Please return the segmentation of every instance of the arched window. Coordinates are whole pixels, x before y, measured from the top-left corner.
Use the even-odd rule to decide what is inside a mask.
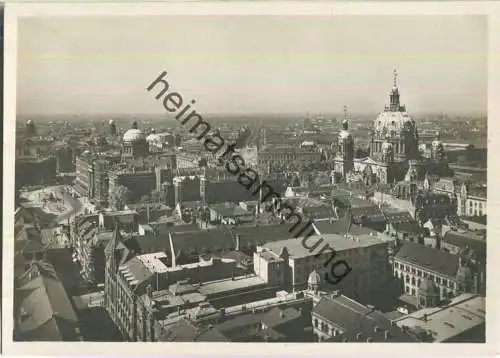
[[[314,324],[315,328],[318,328],[319,324],[317,317],[314,321]]]
[[[414,277],[412,277],[411,282],[412,285],[416,285],[416,281]]]

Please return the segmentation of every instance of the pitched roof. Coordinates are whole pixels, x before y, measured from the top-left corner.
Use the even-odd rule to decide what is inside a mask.
[[[171,233],[173,249],[176,256],[182,252],[187,255],[192,254],[198,254],[206,252],[215,252],[234,249],[236,245],[235,241],[228,231],[224,227],[211,230],[201,230],[186,232]]]
[[[196,341],[207,342],[226,342],[230,341],[227,337],[216,328],[211,328],[205,332],[200,335],[196,340]]]
[[[401,331],[398,327],[391,326],[390,321],[380,312],[367,307],[343,295],[335,297],[322,298],[313,309],[313,314],[318,316],[340,327],[344,330],[343,334],[333,337],[327,341],[343,341],[345,338],[348,341],[365,341],[369,337],[374,341],[381,341],[385,340],[385,335],[384,331],[389,331],[388,341],[414,342],[414,339]]]
[[[478,254],[486,254],[486,241],[479,240],[469,237],[465,234],[461,234],[460,232],[449,231],[445,233],[442,239],[443,242],[447,242],[460,248],[467,248],[467,247],[471,249]]]
[[[261,320],[266,326],[271,327],[276,327],[296,320],[301,318],[301,313],[295,308],[291,307],[284,309],[278,308],[280,307],[275,307],[263,315]]]
[[[194,342],[198,334],[198,329],[193,325],[184,319],[182,318],[175,323],[165,328],[161,333],[158,340],[165,342]]]
[[[66,340],[77,340],[77,334],[76,329],[78,320],[63,286],[56,273],[52,265],[47,262],[42,261],[34,263],[18,281],[19,286],[15,289],[15,313],[17,320],[16,330],[24,337],[28,337],[34,340],[49,340],[53,341]]]
[[[346,233],[348,226],[349,228],[349,233],[356,235],[364,235],[369,234],[374,231],[363,226],[351,225],[349,227],[348,223],[347,218],[343,217],[343,218],[331,222],[327,221],[318,221],[314,222],[314,225],[318,230],[321,234],[342,234],[342,235]]]
[[[422,232],[422,228],[419,226],[417,222],[401,222],[397,223],[393,223],[392,226],[393,227],[395,231],[399,232],[408,233],[418,233]]]
[[[415,265],[452,277],[456,276],[458,268],[458,257],[447,252],[439,250],[420,244],[412,242],[404,242],[401,248],[395,256],[395,259],[402,260]]]
[[[230,228],[235,234],[240,236],[240,245],[250,247],[264,244],[270,242],[286,239],[293,237],[289,230],[294,226],[290,224],[273,224],[271,225],[247,226],[234,226]]]

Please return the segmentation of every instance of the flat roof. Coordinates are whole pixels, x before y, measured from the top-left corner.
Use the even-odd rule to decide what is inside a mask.
[[[200,261],[192,263],[182,265],[178,265],[174,267],[168,267],[167,270],[169,272],[177,271],[181,271],[185,269],[193,269],[193,268],[213,266],[214,264],[213,260],[211,258],[210,260],[204,261]],[[223,264],[233,263],[236,261],[232,259],[220,258],[220,262]]]
[[[348,235],[345,238],[343,235],[331,234],[324,234],[319,237],[314,236],[309,238],[309,243],[314,243],[321,238],[323,239],[323,243],[319,246],[323,247],[326,244],[337,251],[341,251],[372,246],[384,243],[384,241],[377,235],[373,236],[369,234],[363,235]],[[263,246],[264,247],[279,255],[283,247],[287,247],[289,253],[292,258],[299,258],[306,257],[317,254],[317,250],[311,253],[302,243],[302,239],[300,238],[295,238],[268,243]]]
[[[159,259],[166,259],[167,255],[163,252],[157,252],[155,253],[145,254],[137,256],[137,258],[150,272],[163,273],[168,272],[168,267]]]
[[[399,327],[406,326],[412,328],[420,328],[431,332],[435,340],[439,342],[445,341],[457,335],[470,329],[485,323],[485,297],[468,294],[456,297],[446,308],[436,308],[433,310],[420,310],[412,313],[395,321]],[[424,315],[427,315],[427,322]]]
[[[263,279],[256,275],[252,274],[251,276],[246,275],[244,276],[235,277],[234,279],[231,278],[204,283],[197,288],[199,292],[204,295],[210,295],[217,294],[225,292],[233,291],[245,288],[250,288],[256,286],[265,285],[266,283]]]

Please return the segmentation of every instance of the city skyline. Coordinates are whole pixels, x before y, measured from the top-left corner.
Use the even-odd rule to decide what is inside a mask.
[[[168,17],[123,18],[56,18],[23,18],[19,19],[18,90],[18,115],[50,115],[65,114],[96,115],[107,113],[161,115],[144,90],[159,71],[166,70],[173,88],[196,100],[198,112],[208,114],[271,114],[340,113],[343,105],[347,105],[352,113],[378,113],[387,104],[394,69],[398,70],[401,99],[411,113],[485,114],[487,101],[487,23],[482,16],[391,16],[287,17],[200,17]],[[57,42],[50,39],[57,33]]]

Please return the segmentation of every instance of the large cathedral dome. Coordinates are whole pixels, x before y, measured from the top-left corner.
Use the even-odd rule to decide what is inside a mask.
[[[372,141],[370,145],[370,152],[373,157],[381,160],[387,149],[387,145],[383,142],[390,142],[393,148],[395,157],[395,161],[401,162],[410,159],[415,159],[419,156],[418,147],[418,132],[416,122],[407,112],[405,106],[400,104],[400,94],[396,79],[398,74],[394,71],[394,84],[389,94],[390,100],[389,105],[385,106],[384,111],[378,114],[374,122],[372,137]]]
[[[392,137],[403,136],[410,134],[414,132],[416,128],[414,119],[406,112],[384,111],[378,115],[375,121],[374,125],[374,129],[375,133],[381,137],[384,137],[388,136]]]

